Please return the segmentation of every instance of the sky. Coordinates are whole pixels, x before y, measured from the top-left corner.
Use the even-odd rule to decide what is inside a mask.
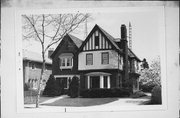
[[[162,22],[160,19],[160,14],[157,12],[153,11],[149,11],[143,12],[144,11],[140,12],[107,12],[103,13],[103,12],[90,13],[91,17],[91,18],[87,23],[87,27],[88,33],[90,32],[95,25],[96,24],[98,25],[106,31],[115,38],[120,38],[120,28],[122,24],[125,24],[127,28],[127,33],[128,31],[128,26],[129,22],[131,22],[132,28],[132,49],[135,54],[141,59],[145,58],[150,62],[154,59],[159,55],[160,55],[160,48],[159,43],[161,31]],[[85,24],[81,24],[83,25],[77,30],[70,34],[72,34],[77,37],[83,40],[85,39]],[[39,44],[32,42],[26,42],[25,48],[26,48],[33,51],[37,51],[38,47],[40,47]]]

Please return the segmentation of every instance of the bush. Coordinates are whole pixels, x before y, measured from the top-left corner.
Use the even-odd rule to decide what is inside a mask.
[[[152,82],[149,82],[145,84],[140,83],[140,89],[144,92],[151,92],[152,90],[156,85],[156,84]]]
[[[85,98],[97,98],[112,97],[128,97],[130,94],[130,90],[128,89],[121,89],[117,88],[114,88],[110,89],[87,89],[81,90],[80,95],[81,96]]]
[[[72,82],[71,80],[69,86],[68,94],[71,98],[75,98],[78,97],[79,93],[79,80],[77,76],[75,76],[72,78]]]
[[[24,85],[24,91],[28,91],[30,87],[26,82]]]
[[[135,98],[139,98],[142,97],[147,96],[143,91],[138,91],[134,93],[129,97]]]
[[[161,104],[162,103],[161,92],[161,87],[159,86],[155,86],[152,91],[151,102],[151,104]]]
[[[50,96],[51,96],[51,97],[60,95],[60,91],[55,79],[53,75],[50,75],[50,76],[47,82],[44,90],[43,95]]]

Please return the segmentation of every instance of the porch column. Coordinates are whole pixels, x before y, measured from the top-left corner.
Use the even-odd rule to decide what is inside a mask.
[[[137,90],[139,90],[139,79],[138,77],[136,81],[137,83]]]
[[[108,83],[107,88],[110,88],[110,76],[107,76],[107,85]]]
[[[100,76],[100,88],[104,88],[104,80],[103,76]]]
[[[90,86],[90,76],[87,76],[87,87],[89,90]]]

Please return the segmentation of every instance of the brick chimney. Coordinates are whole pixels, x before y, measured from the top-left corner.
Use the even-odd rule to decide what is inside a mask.
[[[124,78],[127,85],[129,88],[129,80],[128,65],[128,46],[127,42],[128,44],[127,37],[127,30],[125,25],[123,25],[125,24],[121,25],[121,38],[123,53],[123,61],[124,65],[123,63],[124,67],[123,65],[124,73]]]
[[[54,51],[53,47],[52,49],[51,47],[48,51],[48,58],[50,58],[50,57]]]

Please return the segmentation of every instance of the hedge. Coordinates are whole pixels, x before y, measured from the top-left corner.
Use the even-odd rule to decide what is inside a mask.
[[[161,87],[159,86],[155,86],[152,91],[151,102],[151,104],[161,104],[162,102],[161,91]]]
[[[84,98],[98,98],[113,97],[129,97],[131,92],[129,89],[111,88],[113,89],[86,89],[80,90],[80,96]]]

